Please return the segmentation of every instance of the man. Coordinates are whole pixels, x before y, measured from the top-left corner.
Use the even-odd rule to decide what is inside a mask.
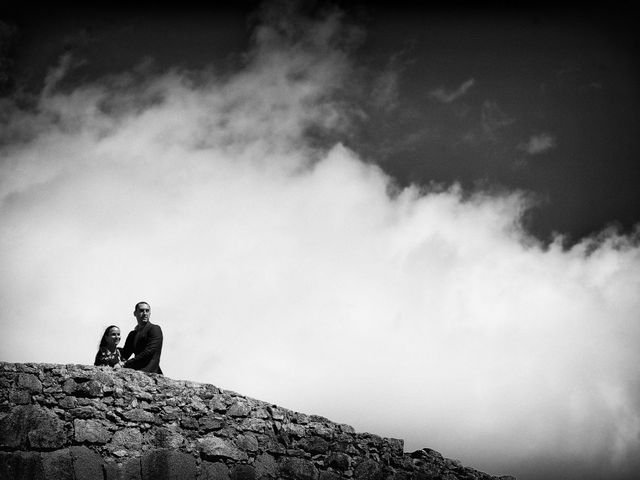
[[[146,372],[163,374],[159,364],[163,340],[163,335],[160,326],[153,324],[149,321],[150,315],[150,305],[146,302],[138,302],[135,306],[133,313],[137,320],[137,326],[127,336],[122,352],[122,357],[126,360],[124,367],[140,370]],[[134,353],[134,358],[128,359]]]

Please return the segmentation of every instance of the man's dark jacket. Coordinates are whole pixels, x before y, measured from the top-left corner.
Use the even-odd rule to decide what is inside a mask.
[[[163,339],[163,335],[160,326],[147,322],[143,327],[138,326],[128,334],[122,352],[123,358],[128,358],[135,353],[135,357],[130,359],[125,362],[124,366],[130,368],[146,372],[163,374],[159,364],[160,360]]]

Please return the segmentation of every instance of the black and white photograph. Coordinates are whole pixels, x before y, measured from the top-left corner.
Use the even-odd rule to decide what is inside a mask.
[[[353,1],[266,0],[262,1],[145,3],[1,2],[0,11],[0,477],[10,479],[202,479],[403,480],[408,479],[633,480],[640,470],[640,15],[625,2],[591,5]]]

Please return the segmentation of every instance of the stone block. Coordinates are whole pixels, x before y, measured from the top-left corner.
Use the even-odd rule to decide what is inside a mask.
[[[69,413],[74,417],[80,419],[89,419],[94,418],[99,414],[94,407],[90,406],[80,406],[82,407],[73,408]]]
[[[265,420],[258,418],[249,417],[242,420],[241,427],[242,429],[260,433],[265,431],[269,429],[270,426]]]
[[[63,387],[63,391],[68,395],[72,395],[74,392],[77,386],[77,384],[73,379],[69,378],[64,382]]]
[[[196,476],[196,460],[192,455],[168,449],[150,451],[141,458],[141,473],[142,480],[195,480]]]
[[[269,419],[270,415],[265,407],[259,407],[255,410],[255,414],[254,414],[256,418],[265,419]]]
[[[248,460],[247,454],[238,449],[231,443],[214,435],[210,434],[198,440],[198,449],[203,457],[203,458],[212,460],[223,459],[228,459],[238,461]]]
[[[74,422],[74,435],[75,441],[80,443],[85,442],[103,444],[109,442],[113,434],[100,422],[96,420],[86,420],[76,419]]]
[[[199,428],[199,424],[198,420],[190,416],[182,416],[181,420],[180,418],[180,423],[181,427],[188,429],[196,430]]]
[[[201,412],[206,411],[207,407],[206,406],[200,399],[196,397],[197,398],[192,398],[189,406],[190,406],[191,410],[198,412]]]
[[[333,472],[325,471],[321,471],[319,475],[319,479],[317,480],[339,480],[341,477],[337,474]],[[394,478],[394,480],[398,480],[396,479]]]
[[[34,415],[35,407],[31,406],[17,406],[12,409],[10,414],[0,419],[0,446],[12,448],[27,447],[27,436],[30,426],[30,417]]]
[[[226,403],[224,402],[222,398],[218,397],[213,397],[209,402],[209,408],[217,412],[225,412],[227,409]]]
[[[131,392],[136,399],[147,401],[151,401],[153,400],[153,396],[148,392],[139,388],[134,385],[128,385]]]
[[[327,440],[332,440],[334,433],[334,429],[331,428],[322,423],[312,422],[308,426],[311,431],[315,434]]]
[[[352,426],[345,424],[339,424],[338,427],[339,427],[341,432],[349,434],[355,434],[355,430]]]
[[[233,417],[247,417],[251,410],[251,407],[247,404],[243,402],[238,401],[230,406],[227,412],[227,414]]]
[[[9,401],[14,404],[21,405],[31,404],[31,395],[28,391],[24,390],[16,389],[14,388],[9,391]]]
[[[230,472],[228,467],[224,463],[218,462],[213,463],[207,461],[203,461],[201,465],[200,473],[197,480],[230,480]]]
[[[325,440],[319,437],[315,436],[312,436],[304,438],[298,442],[298,446],[304,450],[312,454],[323,454],[327,452],[329,448],[329,443]]]
[[[64,429],[64,423],[54,414],[45,410],[42,415],[38,417],[38,422],[35,429],[31,430],[28,435],[29,443],[32,448],[39,449],[43,449],[60,448],[66,444],[66,435]]]
[[[299,480],[317,480],[319,474],[317,469],[311,461],[300,458],[285,458],[280,465],[280,472],[284,477]]]
[[[162,448],[166,448],[177,449],[184,441],[184,437],[178,432],[168,428],[162,427],[156,430],[154,434],[154,443],[157,447]]]
[[[17,384],[19,388],[24,389],[32,393],[42,393],[43,389],[42,384],[36,375],[27,373],[19,373],[17,380]]]
[[[267,409],[268,412],[274,420],[282,421],[286,417],[284,409],[282,409],[274,405],[275,406],[268,406]]]
[[[393,476],[393,480],[412,480],[412,474],[408,472],[400,471],[396,471]]]
[[[139,458],[132,459],[128,459],[122,462],[109,462],[104,464],[105,476],[105,480],[141,480],[141,463]]]
[[[238,446],[241,450],[252,452],[258,451],[259,447],[258,441],[254,435],[250,433],[245,434],[241,434],[237,436],[236,442]]]
[[[404,451],[404,442],[402,439],[388,438],[386,439],[389,445],[391,452],[393,455],[402,456]]]
[[[306,429],[303,425],[288,423],[282,425],[282,430],[288,434],[294,437],[300,438],[304,437],[306,433]]]
[[[207,384],[202,384],[201,387],[202,387],[202,391],[200,395],[200,397],[204,400],[208,400],[214,397],[221,392],[220,391],[219,389],[213,385]]]
[[[17,452],[0,452],[0,478],[10,480],[45,480],[41,454],[33,452],[15,451]]]
[[[136,428],[124,428],[126,429],[119,430],[114,434],[111,440],[111,445],[117,448],[119,447],[139,449],[140,444],[142,443],[143,437],[140,431]]]
[[[226,423],[222,417],[218,416],[211,415],[207,415],[199,419],[198,422],[199,428],[206,432],[214,430],[218,430],[224,427]]]
[[[59,401],[59,405],[61,408],[68,409],[74,408],[76,407],[78,402],[77,401],[76,397],[72,396],[66,396]]]
[[[103,385],[95,380],[91,380],[78,383],[70,379],[74,384],[71,392],[69,392],[65,389],[68,394],[73,394],[79,397],[89,397],[94,398],[103,396]]]
[[[254,466],[257,478],[260,479],[273,478],[277,477],[278,471],[278,466],[276,462],[274,457],[266,453],[263,453],[256,458],[254,462]]]
[[[332,452],[325,457],[324,463],[325,465],[340,471],[345,471],[350,468],[351,460],[349,456],[344,453],[340,452]]]
[[[349,441],[333,441],[332,444],[332,450],[352,455],[358,454],[358,449]]]
[[[66,442],[66,436],[64,430],[64,423],[53,413],[40,407],[32,405],[19,405],[12,409],[11,413],[0,420],[0,446],[14,448],[52,449],[62,447]]]
[[[99,371],[97,371],[94,377],[96,381],[108,387],[113,387],[115,382],[113,376],[105,372]],[[111,370],[106,370],[109,371]]]
[[[256,473],[254,467],[249,465],[238,464],[232,468],[230,476],[231,480],[256,480]]]
[[[103,480],[103,460],[97,453],[84,446],[73,446],[69,448],[73,464],[73,468],[75,479],[90,480]]]
[[[42,453],[44,475],[47,480],[74,480],[73,463],[69,448],[52,452]]]
[[[384,446],[384,441],[382,437],[377,435],[364,432],[366,433],[360,433],[356,434],[356,436],[358,443],[365,444],[371,448],[380,449]]]
[[[441,453],[429,448],[425,448],[413,452],[409,455],[413,458],[420,458],[420,457],[432,459],[438,463],[444,463],[444,458]]]
[[[310,420],[310,416],[306,414],[298,412],[295,412],[292,417],[292,421],[296,422],[296,423],[304,425],[308,424]]]
[[[383,480],[384,476],[380,464],[371,459],[365,458],[357,465],[354,471],[354,477],[358,480]]]
[[[124,413],[123,417],[128,420],[133,422],[156,423],[156,416],[152,413],[144,410],[140,408],[135,408]]]
[[[96,370],[93,366],[76,364],[77,365],[67,365],[68,375],[78,382],[78,383],[82,383],[90,380],[94,378],[96,374]]]

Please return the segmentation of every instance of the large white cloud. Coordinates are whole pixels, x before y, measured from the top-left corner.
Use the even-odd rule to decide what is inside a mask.
[[[147,300],[166,337],[161,365],[168,376],[207,382],[297,410],[319,414],[383,435],[405,438],[408,450],[429,446],[490,472],[546,478],[568,468],[567,478],[630,476],[640,444],[639,317],[640,251],[636,240],[605,231],[599,239],[587,239],[568,250],[559,243],[543,247],[520,227],[528,202],[522,194],[467,193],[456,186],[399,189],[385,173],[339,143],[326,148],[311,145],[307,133],[313,129],[349,135],[349,116],[358,109],[339,97],[354,70],[347,54],[354,34],[334,14],[317,23],[261,25],[244,68],[232,74],[175,71],[155,76],[126,74],[64,92],[49,84],[34,112],[13,110],[5,118],[0,179],[1,348],[3,361],[91,363],[103,328],[115,322],[126,331],[135,324],[130,311],[138,300]]]

